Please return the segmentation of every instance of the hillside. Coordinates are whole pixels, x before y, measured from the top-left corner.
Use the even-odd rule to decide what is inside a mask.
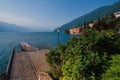
[[[0,32],[28,32],[29,30],[25,28],[21,27],[23,26],[14,25],[16,24],[11,24],[3,22],[0,22]]]
[[[74,27],[74,25],[81,25],[85,22],[83,21],[91,21],[92,20],[93,21],[97,19],[97,18],[101,16],[102,17],[107,16],[105,15],[113,13],[119,11],[120,11],[120,7],[119,9],[120,5],[120,1],[117,2],[111,5],[105,6],[98,8],[97,9],[93,11],[78,18],[68,23],[61,26],[61,31],[64,31],[72,27]]]

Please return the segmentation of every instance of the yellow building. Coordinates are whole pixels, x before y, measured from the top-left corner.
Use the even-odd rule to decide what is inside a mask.
[[[76,27],[78,28],[73,28],[69,29],[69,33],[72,34],[80,34],[82,32],[82,28],[80,27]]]

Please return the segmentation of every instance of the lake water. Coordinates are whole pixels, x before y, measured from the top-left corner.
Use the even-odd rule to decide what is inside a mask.
[[[57,32],[40,32],[36,33],[38,32],[34,33],[11,33],[1,32],[0,35],[0,74],[5,71],[7,66],[8,62],[9,59],[11,54],[11,50],[15,47],[18,47],[19,42],[25,41],[26,42],[30,43],[31,45],[35,45],[34,46],[39,48],[40,49],[44,48],[48,48],[48,46],[54,48],[52,47],[56,47],[58,43],[58,36]],[[70,39],[70,35],[64,34],[65,33],[60,33],[60,43],[64,43],[68,41]]]

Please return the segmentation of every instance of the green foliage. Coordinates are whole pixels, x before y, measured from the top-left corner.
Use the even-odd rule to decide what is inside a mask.
[[[118,53],[117,55],[113,55],[112,58],[111,62],[112,64],[108,70],[107,70],[105,74],[102,75],[102,80],[120,80],[120,55]]]
[[[80,79],[84,80],[88,79],[92,80],[90,79],[100,79],[102,73],[104,73],[107,68],[109,65],[109,64],[108,60],[110,59],[108,55],[107,57],[107,52],[100,52],[96,49],[98,48],[94,49],[93,45],[94,47],[97,43],[96,39],[97,39],[99,34],[96,33],[92,30],[86,30],[86,33],[88,34],[82,35],[80,36],[82,37],[72,38],[67,44],[67,46],[66,53],[64,53],[69,55],[65,56],[64,55],[63,61],[65,58],[65,62],[62,64],[64,64],[62,68],[63,75],[63,79],[68,80],[68,79],[71,80],[76,80]]]
[[[117,24],[115,28],[117,30],[119,30],[120,28],[120,18],[117,18],[116,20]]]
[[[119,54],[120,50],[120,40],[119,36],[120,38],[119,34],[116,33],[116,31],[111,29],[112,30],[107,30],[100,33],[98,34],[100,35],[96,36],[96,42],[97,42],[95,46],[94,45],[94,49],[98,50],[100,52],[108,52],[110,54]]]
[[[56,80],[58,80],[59,76],[61,75],[60,64],[61,63],[60,54],[58,52],[54,51],[50,51],[49,55],[48,53],[47,56],[47,61],[51,67],[50,75]]]
[[[110,60],[114,60],[113,56],[111,59],[111,55],[118,54],[119,54],[120,50],[120,35],[118,32],[118,31],[120,28],[120,18],[118,18],[116,19],[112,13],[112,16],[108,16],[104,18],[98,19],[99,20],[95,23],[93,28],[89,28],[85,21],[84,23],[85,29],[83,30],[83,34],[82,34],[79,36],[72,37],[66,44],[62,44],[58,46],[55,50],[51,51],[47,56],[47,60],[49,64],[50,64],[52,69],[51,73],[54,79],[67,80],[95,80],[108,79],[107,75],[108,76],[115,73],[113,73],[113,72],[108,70],[106,74],[106,71],[113,62]],[[112,72],[111,74],[107,74],[110,72]],[[104,72],[105,74],[103,77],[103,74]],[[118,74],[116,75],[119,75],[119,71]],[[112,70],[114,68],[110,69]],[[98,31],[100,32],[95,32]]]
[[[51,65],[53,73],[51,73],[55,76],[52,76],[56,79],[67,80],[99,80],[101,79],[101,75],[107,70],[111,63],[110,62],[112,53],[113,54],[119,54],[120,48],[120,38],[119,34],[117,34],[115,30],[106,30],[99,33],[96,33],[94,30],[90,29],[85,29],[84,31],[85,33],[79,36],[73,37],[65,44],[63,44],[59,45],[56,49],[50,52],[47,56],[47,60],[50,65]]]
[[[47,54],[47,59],[46,59],[49,64],[51,67],[50,75],[52,76],[54,80],[58,80],[62,74],[61,69],[62,58],[62,54],[64,54],[64,51],[66,48],[67,47],[62,44],[60,44],[56,49],[49,52],[49,54]]]
[[[107,16],[105,17],[100,20],[98,19],[97,23],[96,21],[94,25],[95,30],[101,31],[101,30],[114,29],[116,28],[114,27],[116,27],[118,23],[117,24],[118,20],[117,18],[116,20],[116,18],[112,16],[108,17]]]

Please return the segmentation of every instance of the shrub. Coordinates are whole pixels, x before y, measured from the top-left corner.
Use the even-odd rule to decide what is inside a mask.
[[[81,36],[72,37],[66,44],[62,44],[58,46],[55,50],[50,52],[47,56],[47,60],[50,65],[51,65],[53,72],[53,73],[55,76],[55,78],[63,80],[99,80],[101,79],[101,75],[107,70],[110,65],[111,55],[115,54],[119,54],[120,48],[120,38],[119,34],[116,33],[115,30],[105,30],[101,32],[97,33],[94,30],[90,29],[85,29],[85,34],[79,35]]]

